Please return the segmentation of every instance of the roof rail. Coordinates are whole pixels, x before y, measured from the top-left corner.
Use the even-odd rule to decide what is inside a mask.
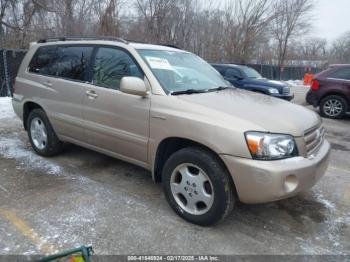
[[[161,45],[173,48],[182,50],[183,49],[175,45],[171,44],[159,44]]]
[[[43,39],[38,40],[37,43],[43,43],[61,41],[76,41],[93,40],[99,40],[114,41],[123,43],[128,44],[129,42],[121,38],[109,36],[95,36],[91,37],[58,37]]]
[[[145,44],[149,44],[160,45],[169,47],[177,49],[181,49],[182,51],[182,48],[173,44],[169,44],[159,43],[146,42],[135,40],[126,39],[126,41],[130,42],[131,43]]]

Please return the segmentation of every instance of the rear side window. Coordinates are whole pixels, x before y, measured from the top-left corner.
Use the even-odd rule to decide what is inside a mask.
[[[40,47],[35,54],[32,59],[29,65],[29,72],[34,73],[51,76],[61,77],[63,78],[82,81],[87,80],[88,67],[91,57],[93,51],[93,47],[77,46],[47,46],[45,47]]]
[[[41,47],[37,50],[32,59],[29,65],[29,72],[34,73],[52,76],[56,76],[58,69],[59,56],[58,51],[58,47],[56,46],[48,46],[44,47]]]
[[[343,68],[339,69],[329,75],[330,78],[341,79],[343,79],[350,80],[350,68]]]
[[[90,59],[93,51],[93,47],[72,46],[68,47],[61,47],[59,53],[60,57],[58,65],[58,69],[57,76],[64,78],[83,81],[87,79],[88,68]]]
[[[119,89],[122,77],[127,76],[134,76],[143,79],[143,73],[138,66],[134,61],[129,55],[129,54],[122,50],[113,48],[99,48],[96,54],[93,69],[93,83],[96,85],[108,88],[115,89]]]

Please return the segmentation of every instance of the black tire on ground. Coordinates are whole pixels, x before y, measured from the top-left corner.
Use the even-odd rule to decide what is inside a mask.
[[[206,149],[198,147],[188,147],[175,152],[166,162],[163,169],[162,176],[163,189],[167,200],[172,208],[179,216],[192,223],[203,226],[208,226],[217,223],[226,217],[233,209],[235,201],[235,187],[231,177],[224,165],[216,155],[210,151]],[[182,164],[191,164],[197,166],[205,172],[210,181],[213,188],[213,201],[211,207],[203,214],[195,215],[185,211],[183,207],[177,203],[171,190],[171,177],[174,170]]]
[[[343,118],[345,115],[348,109],[348,103],[342,96],[336,95],[330,95],[324,98],[323,98],[320,104],[320,111],[322,116],[327,118],[338,119]],[[329,113],[329,110],[328,113],[326,107],[330,102],[331,101],[337,102],[341,104],[342,109],[340,113],[333,115]]]
[[[47,157],[54,156],[62,152],[64,148],[64,143],[59,140],[55,132],[52,127],[46,114],[42,109],[33,109],[35,110],[31,111],[28,117],[27,122],[27,133],[32,147],[39,155]],[[34,119],[40,119],[40,121],[44,124],[47,134],[47,142],[44,148],[40,149],[34,144],[33,139],[31,133],[31,124],[33,120]]]

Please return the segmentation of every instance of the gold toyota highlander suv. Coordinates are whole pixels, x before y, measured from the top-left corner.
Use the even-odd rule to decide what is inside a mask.
[[[212,67],[199,57],[189,52],[172,47],[128,42],[121,38],[62,38],[41,40],[32,44],[22,63],[16,80],[13,101],[14,110],[22,120],[33,149],[41,156],[53,156],[62,151],[65,142],[73,143],[143,167],[151,171],[154,181],[162,182],[165,195],[170,205],[179,216],[193,223],[201,225],[210,225],[222,219],[230,213],[236,200],[246,203],[259,203],[278,200],[292,196],[313,186],[325,172],[329,159],[330,145],[324,137],[324,130],[317,114],[301,106],[271,97],[234,88]]]

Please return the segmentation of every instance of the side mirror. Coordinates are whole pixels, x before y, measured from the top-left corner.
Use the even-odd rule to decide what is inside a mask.
[[[144,97],[148,95],[148,91],[145,84],[144,80],[141,79],[137,77],[127,76],[126,76],[122,78],[120,84],[120,90],[125,93],[129,94],[136,95]]]

